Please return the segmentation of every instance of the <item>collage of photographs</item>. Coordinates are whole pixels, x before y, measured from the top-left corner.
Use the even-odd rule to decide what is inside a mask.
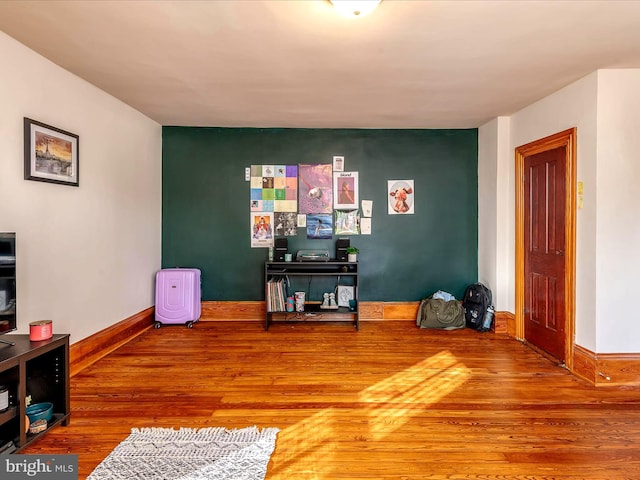
[[[304,229],[307,239],[330,239],[334,236],[355,235],[370,235],[372,231],[372,220],[373,200],[359,200],[359,171],[345,171],[345,157],[334,155],[332,163],[286,165],[252,165],[250,169],[250,227],[252,248],[273,248],[275,236],[297,236],[300,229]],[[414,180],[387,180],[388,215],[414,214]]]

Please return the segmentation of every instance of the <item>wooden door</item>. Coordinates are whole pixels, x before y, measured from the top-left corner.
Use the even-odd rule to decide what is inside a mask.
[[[565,248],[565,207],[566,203],[565,172],[566,148],[564,146],[525,157],[524,162],[524,187],[525,197],[524,251],[525,293],[524,320],[525,340],[550,354],[563,363],[565,359],[565,329],[566,319],[564,314]]]
[[[574,327],[575,321],[575,287],[576,129],[570,129],[516,148],[516,313],[515,336],[564,363],[571,370],[573,366]]]

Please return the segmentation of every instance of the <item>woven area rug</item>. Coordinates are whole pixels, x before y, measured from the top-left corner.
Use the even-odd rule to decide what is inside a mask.
[[[278,428],[265,428],[260,431],[256,426],[237,430],[228,430],[224,428],[181,429],[153,428],[132,429],[131,434],[112,451],[96,468],[89,476],[88,480],[125,480],[139,479],[170,480],[174,479],[187,480],[213,479],[218,480],[264,480],[269,460],[275,446]]]

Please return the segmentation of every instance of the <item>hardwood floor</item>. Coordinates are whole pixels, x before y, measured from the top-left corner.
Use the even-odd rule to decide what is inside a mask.
[[[507,336],[463,330],[448,332],[417,329],[412,321],[362,322],[358,333],[347,323],[273,324],[267,333],[260,322],[199,322],[191,330],[178,326],[147,331],[72,378],[71,387],[72,418],[69,427],[57,427],[22,453],[79,453],[79,478],[84,478],[135,427],[280,427],[266,479],[564,479],[640,479],[640,388],[594,388]]]

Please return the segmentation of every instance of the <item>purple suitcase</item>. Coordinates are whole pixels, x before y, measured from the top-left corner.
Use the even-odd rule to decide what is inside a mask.
[[[201,317],[201,270],[194,268],[173,268],[171,269],[162,269],[156,273],[155,310],[155,328],[159,328],[163,324],[185,324],[189,329]]]

